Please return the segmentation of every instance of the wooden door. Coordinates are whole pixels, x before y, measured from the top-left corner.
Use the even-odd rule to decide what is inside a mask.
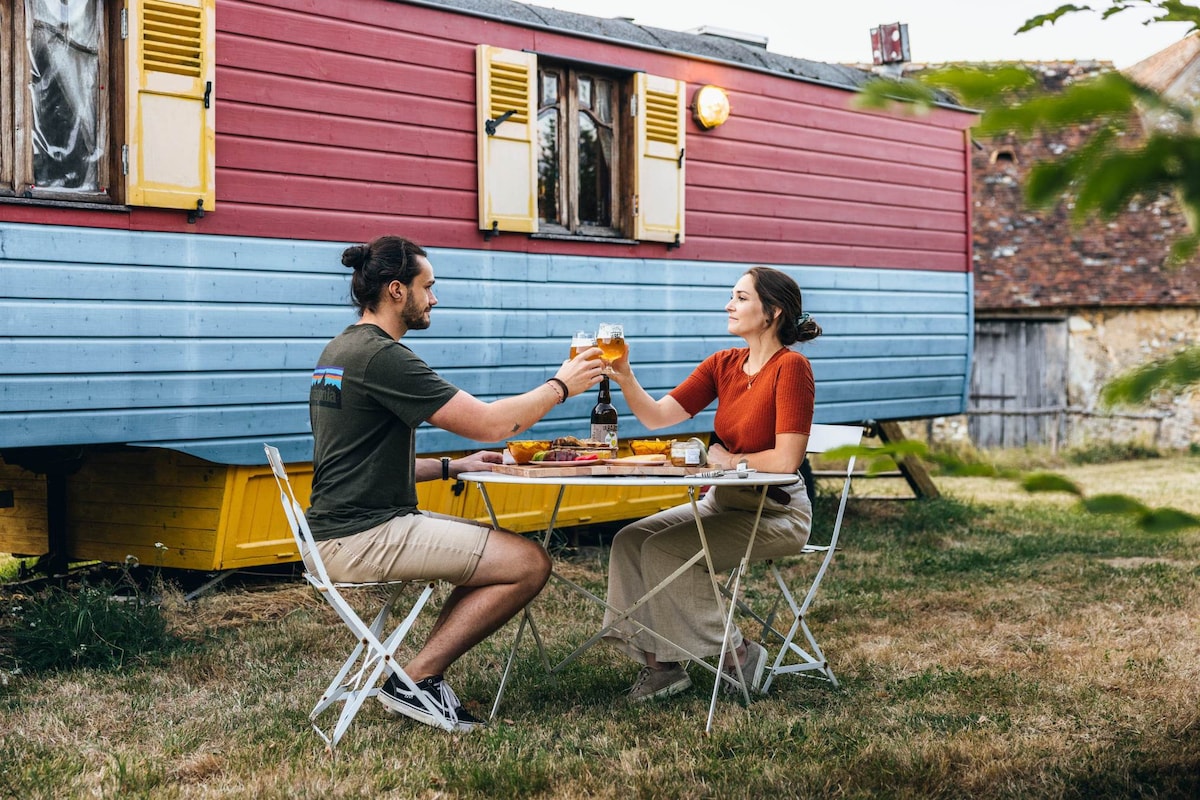
[[[1056,448],[1061,438],[1061,426],[1066,405],[1068,332],[1066,319],[1010,319],[977,319],[968,414],[970,439],[978,447],[1022,447],[1028,445],[1046,445]]]

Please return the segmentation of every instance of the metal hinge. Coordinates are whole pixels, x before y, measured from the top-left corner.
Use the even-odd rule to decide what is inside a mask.
[[[122,8],[120,12],[120,31],[121,39],[124,40],[128,38],[128,14],[127,9]]]
[[[121,150],[121,159],[122,175],[129,175],[129,145],[122,145]]]

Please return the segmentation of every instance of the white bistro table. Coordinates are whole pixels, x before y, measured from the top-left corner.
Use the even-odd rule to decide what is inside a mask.
[[[541,638],[528,608],[524,612],[514,643],[505,667],[491,716],[497,713],[524,628],[528,622],[545,667],[552,673],[558,671],[596,643],[619,624],[627,620],[648,633],[684,651],[688,651],[634,619],[631,615],[662,589],[700,561],[704,559],[712,585],[714,600],[726,620],[722,653],[728,650],[733,627],[734,604],[725,605],[722,585],[713,567],[708,542],[697,503],[701,488],[722,485],[760,487],[760,497],[747,547],[729,588],[732,597],[737,597],[739,583],[748,563],[761,515],[767,487],[774,485],[790,485],[798,481],[796,473],[774,473],[752,472],[741,474],[734,471],[707,471],[686,475],[553,475],[534,472],[524,476],[497,472],[463,472],[458,478],[477,483],[494,527],[501,527],[487,491],[488,484],[557,485],[559,489],[543,538],[543,546],[548,546],[566,487],[671,486],[686,487],[696,523],[701,546],[699,551],[627,609],[612,609],[617,618],[585,642],[555,667],[550,667]],[[719,657],[715,666],[690,653],[691,660],[716,674],[704,733],[710,733],[721,679],[730,679],[722,673]],[[608,607],[605,600],[555,572],[552,576],[602,606]],[[745,702],[750,703],[746,683],[742,678],[740,688]]]

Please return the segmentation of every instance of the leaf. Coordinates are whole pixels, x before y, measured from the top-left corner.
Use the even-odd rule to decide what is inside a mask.
[[[1159,8],[1166,10],[1164,14],[1153,18],[1153,22],[1191,22],[1194,26],[1188,31],[1191,32],[1200,29],[1200,9],[1195,6],[1181,2],[1181,0],[1162,0],[1156,4]]]
[[[935,90],[916,81],[900,81],[878,78],[867,81],[854,103],[857,108],[878,109],[894,109],[898,106],[906,113],[912,115],[926,112],[935,106],[939,98]]]
[[[870,462],[866,470],[867,475],[877,475],[895,469],[897,465],[889,458],[879,458]]]
[[[1024,98],[1010,97],[1009,102],[1001,104],[993,100],[982,115],[978,130],[979,135],[993,135],[1010,132],[1015,132],[1027,135],[1039,130],[1059,129],[1064,126],[1104,121],[1109,125],[1124,127],[1124,122],[1134,111],[1137,98],[1146,91],[1115,71],[1070,86],[1060,92],[1047,92],[1040,90],[1029,93]]]
[[[1101,403],[1108,407],[1124,404],[1145,404],[1157,391],[1177,391],[1200,384],[1200,346],[1190,346],[1167,358],[1154,361],[1118,376],[1105,385],[1101,391]]]
[[[1141,516],[1138,521],[1139,527],[1144,530],[1151,533],[1171,533],[1181,530],[1194,527],[1200,527],[1200,517],[1172,508],[1161,508],[1151,510]]]
[[[1021,482],[1022,488],[1029,492],[1066,492],[1082,497],[1082,490],[1075,484],[1063,476],[1053,473],[1037,472],[1027,475]]]
[[[1105,20],[1132,7],[1126,3],[1126,5],[1114,4],[1113,6],[1103,11],[1100,17]]]
[[[1030,69],[1025,67],[1009,66],[987,68],[954,66],[920,73],[916,78],[921,84],[948,91],[961,101],[971,105],[988,103],[1029,92],[1038,85],[1038,80]]]
[[[1038,15],[1027,20],[1015,33],[1018,34],[1026,32],[1042,26],[1047,23],[1051,24],[1055,23],[1058,19],[1067,14],[1083,11],[1093,10],[1088,6],[1063,5],[1048,14]]]
[[[1123,495],[1115,494],[1103,494],[1086,498],[1082,501],[1084,506],[1089,512],[1099,514],[1146,514],[1149,510],[1145,505],[1134,499]]]
[[[1168,259],[1168,266],[1177,267],[1190,261],[1200,249],[1200,235],[1194,234],[1189,234],[1178,239],[1172,244]]]

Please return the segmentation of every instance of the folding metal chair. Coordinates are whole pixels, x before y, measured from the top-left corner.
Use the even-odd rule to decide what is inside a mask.
[[[454,722],[440,712],[394,659],[394,654],[403,641],[434,590],[435,582],[398,581],[379,583],[347,583],[331,581],[317,549],[302,508],[296,498],[277,448],[263,445],[280,491],[280,498],[305,568],[304,577],[331,606],[346,625],[357,644],[308,716],[310,723],[332,753],[366,699],[378,695],[378,685],[386,672],[396,675],[420,700],[430,714],[447,730],[454,730]],[[380,587],[391,589],[389,597],[368,626],[342,595],[341,590]],[[425,584],[412,607],[397,627],[384,637],[384,626],[409,583]],[[323,730],[318,720],[328,708],[339,702],[344,703],[333,725]]]
[[[780,642],[779,650],[771,666],[767,669],[760,691],[766,693],[777,676],[790,673],[807,673],[826,680],[836,688],[838,682],[808,624],[806,616],[836,551],[856,459],[852,455],[847,465],[836,516],[828,543],[815,545],[811,537],[799,556],[821,556],[821,562],[803,594],[803,600],[799,603],[785,580],[775,560],[768,560],[766,564],[779,590],[773,605],[767,613],[761,615],[742,598],[736,600],[738,608],[763,626],[759,642],[769,649],[772,640]],[[813,424],[807,450],[808,454],[821,453],[840,447],[860,445],[864,428],[856,426]],[[777,629],[776,622],[783,604],[790,609],[792,621],[786,632]],[[726,585],[727,593],[734,584],[734,573]],[[795,637],[802,632],[805,641],[798,644]]]

